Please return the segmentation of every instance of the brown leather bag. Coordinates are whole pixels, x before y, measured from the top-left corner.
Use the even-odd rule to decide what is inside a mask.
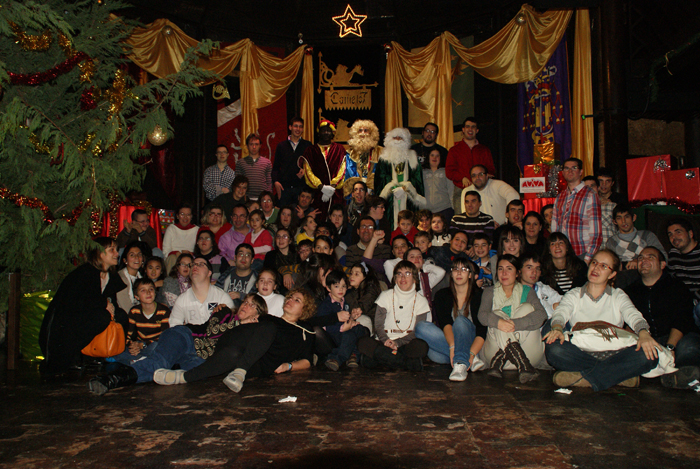
[[[102,358],[112,357],[121,353],[125,350],[125,335],[122,325],[118,323],[114,320],[114,315],[112,315],[112,319],[105,330],[93,338],[91,342],[86,347],[82,349],[82,353],[88,356]]]

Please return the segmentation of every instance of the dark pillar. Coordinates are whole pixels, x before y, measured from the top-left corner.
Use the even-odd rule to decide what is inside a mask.
[[[618,175],[616,186],[621,193],[627,193],[626,168],[625,161],[628,155],[628,124],[626,115],[627,105],[626,74],[626,65],[629,57],[628,46],[628,21],[625,0],[606,0],[600,4],[600,59],[599,82],[604,112],[603,121],[603,152],[600,159],[600,165],[612,170]]]
[[[685,156],[684,167],[700,167],[700,114],[695,113],[685,121]]]
[[[19,272],[14,272],[9,274],[9,307],[7,319],[7,370],[13,370],[17,369],[20,353],[20,311],[21,289],[20,280],[21,276]]]

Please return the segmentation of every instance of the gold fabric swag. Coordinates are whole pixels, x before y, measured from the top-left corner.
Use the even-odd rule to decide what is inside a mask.
[[[451,86],[454,72],[451,63],[453,53],[483,76],[493,81],[506,84],[521,83],[532,79],[540,73],[561,41],[572,14],[572,10],[556,10],[539,14],[528,5],[523,5],[518,15],[493,37],[471,48],[464,47],[455,36],[448,32],[442,34],[417,53],[406,51],[400,44],[393,42],[388,47],[387,68],[385,78],[385,129],[402,127],[401,89],[411,102],[441,128],[446,130],[438,134],[438,143],[449,149],[453,144],[453,123]],[[588,97],[591,103],[590,65],[588,71],[588,82],[582,79],[577,82],[578,86],[574,91],[574,103],[577,96]],[[579,142],[573,141],[573,153],[583,159],[593,157]],[[584,55],[587,51],[590,64],[590,30],[588,46],[576,44],[576,52]],[[574,132],[574,138],[587,142],[586,131]],[[592,146],[592,127],[590,138]],[[579,37],[577,28],[577,42]]]
[[[301,117],[309,124],[304,127],[303,138],[313,141],[313,66],[311,53],[305,53],[306,47],[302,45],[285,58],[281,59],[260,49],[248,38],[227,46],[213,50],[211,56],[201,58],[198,65],[203,68],[214,72],[222,78],[230,74],[240,65],[240,86],[242,117],[242,135],[246,136],[258,130],[258,119],[257,110],[273,103],[282,97],[296,77],[303,60]],[[143,28],[136,28],[128,41],[132,49],[129,58],[138,66],[157,77],[162,78],[178,71],[187,50],[197,45],[198,41],[188,36],[174,24],[165,19],[159,19]],[[243,155],[247,154],[247,149],[243,147]]]

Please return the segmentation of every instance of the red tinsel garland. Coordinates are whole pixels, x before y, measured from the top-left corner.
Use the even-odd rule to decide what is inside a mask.
[[[44,221],[49,224],[54,222],[55,218],[46,204],[40,198],[32,198],[20,195],[20,194],[10,192],[7,188],[0,188],[0,198],[8,199],[18,207],[25,206],[32,208],[38,208],[44,213]],[[90,203],[89,199],[88,201],[79,203],[78,205],[70,214],[62,216],[61,218],[66,220],[70,226],[74,226],[83,211]]]
[[[640,200],[636,200],[629,203],[632,209],[647,205],[655,205],[659,202],[664,202],[668,205],[674,206],[685,213],[692,215],[696,215],[700,214],[700,205],[694,204],[690,204],[681,200],[679,197],[674,197],[670,198],[659,198]]]
[[[82,61],[90,58],[85,52],[77,52],[75,55],[53,68],[40,73],[24,74],[16,74],[8,71],[12,84],[29,85],[37,85],[45,83],[54,79],[63,74],[67,73],[73,69],[76,65]]]

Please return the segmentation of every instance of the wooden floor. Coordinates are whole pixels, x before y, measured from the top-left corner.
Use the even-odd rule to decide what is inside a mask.
[[[320,368],[261,380],[248,380],[240,394],[231,393],[219,379],[165,388],[152,383],[119,389],[99,398],[86,391],[87,376],[62,383],[41,383],[36,364],[25,364],[16,372],[3,372],[0,390],[0,467],[35,468],[187,468],[192,467],[285,468],[587,468],[700,468],[700,396],[693,392],[664,389],[657,380],[643,380],[640,389],[616,388],[600,393],[576,387],[570,395],[555,393],[550,372],[544,372],[536,382],[520,385],[514,372],[506,373],[503,379],[488,377],[484,372],[470,373],[465,383],[448,382],[449,368],[429,363],[423,373],[346,370],[335,373]],[[278,403],[279,399],[292,395],[298,397],[297,403]]]

